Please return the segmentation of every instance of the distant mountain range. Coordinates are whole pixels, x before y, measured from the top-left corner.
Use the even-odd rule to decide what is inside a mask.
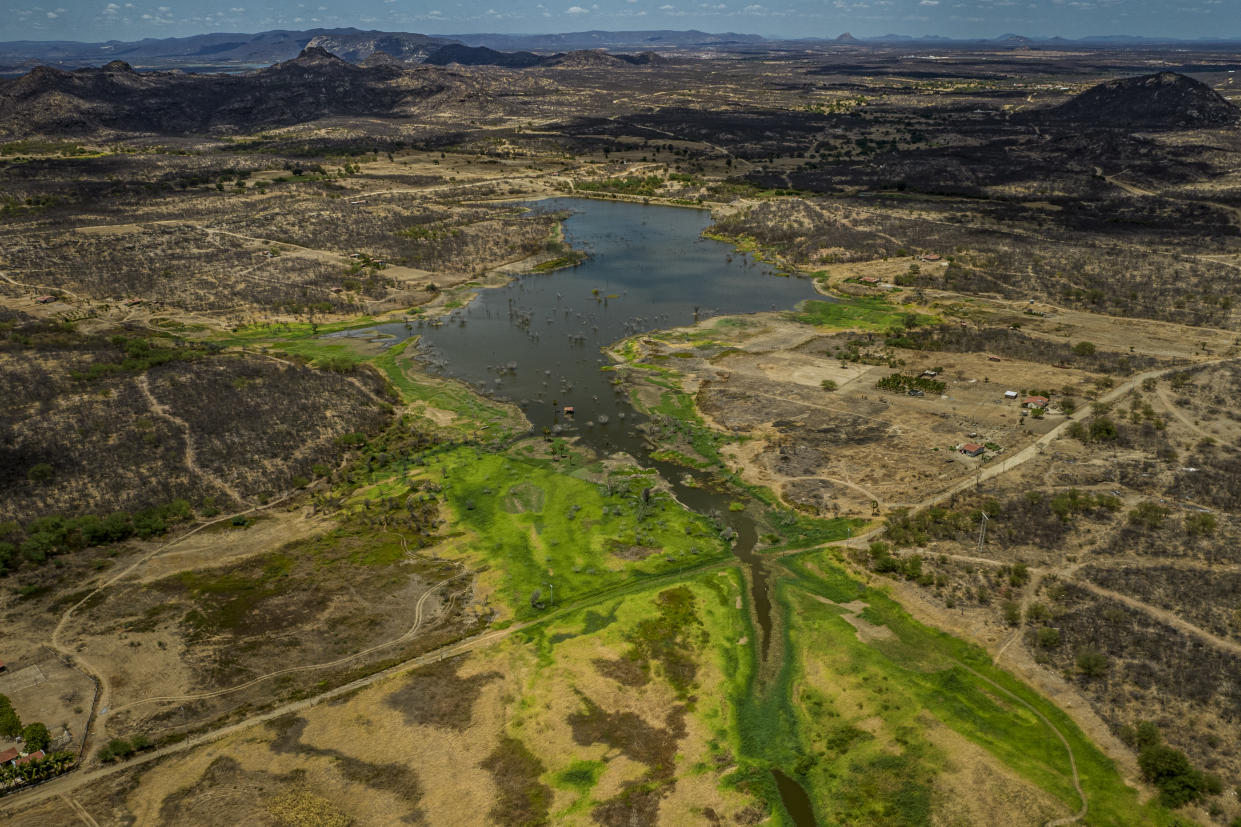
[[[295,58],[307,46],[319,47],[352,62],[360,62],[379,51],[407,63],[420,63],[444,47],[484,49],[497,53],[480,62],[478,52],[458,51],[463,63],[484,62],[493,65],[529,66],[540,53],[625,49],[652,52],[707,50],[732,51],[786,47],[801,44],[848,48],[918,45],[940,48],[1124,48],[1166,45],[1187,48],[1238,44],[1241,40],[1195,41],[1126,36],[1096,36],[1073,40],[1062,38],[1032,38],[1012,33],[989,39],[956,39],[938,36],[916,37],[892,34],[862,39],[846,33],[834,38],[772,39],[750,34],[662,30],[626,31],[592,31],[556,34],[468,34],[444,36],[346,29],[273,30],[256,34],[216,33],[179,38],[147,39],[130,42],[18,41],[0,42],[0,73],[17,74],[41,64],[67,68],[100,65],[118,59],[142,69],[180,68],[189,71],[235,67],[242,69],[256,68]],[[514,53],[518,56],[498,57],[500,53]]]

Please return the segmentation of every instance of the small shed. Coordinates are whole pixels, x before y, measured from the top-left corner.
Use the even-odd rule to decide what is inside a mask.
[[[920,260],[924,262],[938,262],[942,260],[942,256],[938,254],[934,253],[926,253],[921,256]]]
[[[563,409],[563,413],[568,416],[572,416],[575,414],[575,410],[574,406],[565,406]]]
[[[972,457],[981,455],[985,450],[985,446],[971,442],[963,445],[959,449],[961,453]]]
[[[872,285],[876,285],[880,283],[880,279],[876,277],[872,276],[863,276],[859,278],[859,282],[863,284]]]
[[[1004,392],[1004,397],[1007,399],[1016,399],[1019,395],[1017,391],[1009,390]]]
[[[35,298],[37,303],[44,304],[51,303],[57,301],[57,297],[52,295],[41,295]]]
[[[134,307],[143,304],[143,300],[139,298],[131,298],[126,300],[123,304],[127,307]]]

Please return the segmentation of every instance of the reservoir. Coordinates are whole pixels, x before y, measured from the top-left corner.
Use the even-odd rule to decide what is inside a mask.
[[[419,334],[419,354],[433,372],[464,381],[488,394],[517,403],[538,431],[577,438],[603,455],[623,451],[645,466],[657,469],[681,502],[695,511],[722,519],[735,533],[734,553],[746,566],[764,660],[770,643],[773,619],[767,565],[754,550],[758,535],[752,514],[728,511],[734,495],[710,487],[710,473],[656,460],[642,427],[649,421],[630,404],[623,386],[615,383],[602,349],[632,335],[686,325],[714,316],[792,309],[804,299],[821,298],[808,279],[780,276],[726,244],[701,237],[711,220],[708,211],[588,199],[550,199],[533,205],[535,209],[572,211],[563,226],[567,242],[590,257],[577,266],[544,274],[522,274],[503,287],[481,290],[473,301],[444,317],[441,325],[392,323],[333,335],[387,336],[392,344]],[[784,774],[775,775],[781,797],[797,825],[813,825],[813,811],[801,788]],[[575,408],[573,417],[563,415],[567,404]],[[683,484],[687,474],[696,478],[696,485]]]

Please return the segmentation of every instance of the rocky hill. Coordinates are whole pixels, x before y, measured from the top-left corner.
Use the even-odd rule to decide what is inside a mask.
[[[1241,111],[1204,83],[1178,73],[1163,72],[1155,74],[1114,80],[1095,86],[1063,104],[1045,111],[1046,119],[1055,122],[1067,122],[1101,128],[1162,129],[1214,127],[1235,124],[1241,119]]]
[[[511,68],[524,68],[541,65],[546,62],[546,58],[527,51],[511,52],[502,52],[484,46],[474,47],[457,44],[449,44],[436,49],[425,57],[424,62],[430,65],[448,65],[454,63],[465,66],[490,65]]]
[[[319,48],[310,47],[294,59],[243,75],[191,75],[178,72],[137,73],[125,62],[114,61],[102,67],[67,71],[42,66],[15,80],[0,81],[0,135],[16,137],[35,134],[87,134],[101,130],[164,133],[187,133],[243,131],[259,127],[295,124],[338,115],[391,117],[423,109],[427,99],[444,96],[454,85],[451,74],[431,67],[408,71],[393,62],[376,61],[367,66],[353,65]]]
[[[399,60],[412,63],[422,62],[436,50],[453,44],[451,40],[419,34],[374,32],[344,32],[317,35],[307,43],[307,48],[321,48],[350,62],[359,63],[377,52],[382,52]]]

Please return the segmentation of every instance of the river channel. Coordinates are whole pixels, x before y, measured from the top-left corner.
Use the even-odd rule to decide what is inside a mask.
[[[563,228],[567,242],[590,256],[580,265],[546,274],[523,274],[503,287],[481,290],[475,300],[443,317],[440,324],[420,323],[410,329],[400,322],[335,335],[378,337],[391,345],[418,334],[420,355],[434,372],[465,381],[486,393],[518,403],[535,428],[574,437],[604,455],[624,451],[646,467],[656,468],[687,508],[723,519],[736,534],[733,552],[748,570],[754,611],[761,635],[761,654],[766,659],[772,632],[772,607],[767,564],[754,551],[758,533],[752,515],[727,509],[734,496],[711,486],[708,473],[652,459],[654,447],[642,433],[647,417],[634,409],[621,385],[613,385],[602,348],[632,335],[689,324],[712,316],[792,309],[800,300],[820,297],[807,279],[775,275],[767,267],[726,244],[700,237],[710,220],[708,211],[586,199],[550,199],[531,205],[534,209],[572,211]],[[798,827],[815,823],[808,799],[792,780],[777,774],[782,799]],[[566,404],[576,409],[573,417],[563,414]],[[696,477],[694,484],[685,484],[687,473]]]

